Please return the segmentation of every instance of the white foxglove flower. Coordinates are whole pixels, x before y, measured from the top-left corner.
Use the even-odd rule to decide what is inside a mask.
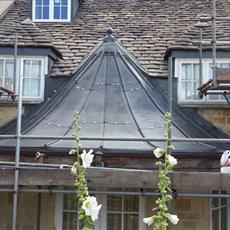
[[[83,152],[80,156],[82,160],[83,166],[85,168],[86,168],[90,167],[93,160],[94,155],[92,154],[93,152],[92,148],[87,154],[86,150],[83,150]]]
[[[146,217],[148,218],[143,218],[143,222],[149,226],[153,224],[153,217]]]
[[[164,154],[164,150],[159,148],[156,148],[153,152],[155,153],[153,154],[157,157],[155,158],[159,158]]]
[[[167,213],[166,216],[171,223],[175,225],[178,223],[179,219],[177,215],[174,215]]]
[[[171,166],[175,166],[177,163],[177,159],[171,155],[168,155],[168,159],[169,163]]]
[[[84,202],[83,201],[82,207],[85,212],[85,213],[87,216],[91,216],[92,221],[95,221],[98,217],[99,211],[102,206],[103,205],[98,205],[97,202],[96,198],[93,196],[88,196]]]

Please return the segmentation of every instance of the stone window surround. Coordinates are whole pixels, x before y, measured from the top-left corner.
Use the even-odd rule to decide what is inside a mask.
[[[102,208],[100,211],[99,215],[99,219],[95,222],[95,226],[94,230],[99,230],[103,229],[106,230],[107,220],[107,195],[96,195],[96,197],[98,201],[99,204],[102,204]],[[55,229],[60,230],[58,229],[62,229],[63,217],[63,199],[64,195],[62,194],[56,194],[55,211]],[[146,217],[145,211],[146,207],[146,197],[142,196],[139,196],[139,229],[145,230],[146,229],[146,225],[144,224],[143,219],[144,218]]]
[[[211,222],[210,226],[210,230],[222,230],[222,221],[219,220],[222,220],[222,216],[221,211],[224,207],[227,208],[227,217],[226,224],[228,229],[230,226],[230,200],[229,198],[210,198],[210,218]],[[218,221],[219,229],[214,229],[213,226],[213,211],[216,211],[214,210],[218,210]],[[217,206],[218,207],[213,207],[213,205],[214,199],[216,199],[218,203]],[[225,194],[225,191],[213,191],[214,193]],[[222,199],[224,199],[226,200],[226,204],[223,205],[222,203]]]

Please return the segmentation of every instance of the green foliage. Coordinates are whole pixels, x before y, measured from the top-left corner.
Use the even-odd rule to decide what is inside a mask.
[[[80,140],[80,130],[78,126],[79,119],[79,115],[75,112],[74,114],[75,140],[76,143],[74,148],[70,150],[69,154],[71,155],[75,155],[76,157],[76,161],[73,166],[71,170],[72,175],[76,178],[74,184],[76,188],[76,192],[78,201],[80,206],[79,216],[79,220],[81,221],[83,226],[81,230],[93,230],[94,228],[94,223],[91,218],[91,217],[86,215],[85,211],[81,208],[83,203],[89,195],[88,190],[88,188],[85,177],[85,169],[82,165],[80,161],[80,150],[82,146],[81,147]]]
[[[169,214],[168,205],[172,199],[171,192],[170,186],[171,188],[170,174],[172,171],[173,167],[177,164],[177,160],[171,154],[171,150],[175,149],[171,142],[171,114],[166,112],[165,117],[165,132],[164,136],[166,140],[167,144],[166,150],[160,149],[158,148],[154,150],[154,155],[160,159],[156,161],[156,165],[159,169],[159,175],[158,187],[160,194],[159,198],[155,202],[157,208],[152,209],[157,212],[153,216],[146,218],[144,218],[144,222],[149,225],[153,225],[153,230],[166,230],[168,225],[168,219],[175,225],[179,220],[176,215]]]

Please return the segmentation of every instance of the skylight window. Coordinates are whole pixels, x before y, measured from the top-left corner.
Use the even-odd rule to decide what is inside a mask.
[[[71,0],[33,0],[33,11],[32,9],[33,17],[33,21],[41,22],[48,21],[66,22],[70,21],[71,17]]]

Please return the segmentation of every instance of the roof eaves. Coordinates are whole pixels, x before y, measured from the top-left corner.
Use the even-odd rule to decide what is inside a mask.
[[[172,51],[199,51],[199,48],[195,46],[172,46],[168,48],[167,49],[164,56],[164,60],[168,60],[166,59],[171,56]],[[220,46],[222,47],[217,47],[216,51],[230,51],[230,46]],[[210,51],[212,50],[212,46],[206,46],[201,49],[204,51]]]
[[[52,45],[44,44],[33,44],[35,43],[27,44],[19,43],[18,42],[17,47],[26,48],[50,48],[59,58],[63,58],[63,56],[61,52],[53,45],[51,44]],[[14,47],[14,44],[12,43],[0,43],[0,47]]]

